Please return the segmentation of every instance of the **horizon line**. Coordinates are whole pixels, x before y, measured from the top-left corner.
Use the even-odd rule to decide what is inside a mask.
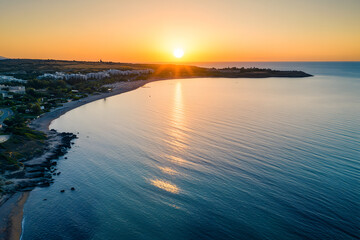
[[[11,58],[0,56],[1,57],[3,57],[3,59],[0,58],[0,62],[2,60],[44,60],[44,61],[48,60],[59,61],[67,61],[72,62],[70,61],[83,62],[99,62],[101,61],[105,63],[116,63],[137,64],[177,64],[179,65],[197,63],[253,63],[251,62],[258,63],[271,63],[292,62],[296,63],[303,62],[315,62],[313,63],[320,62],[360,62],[360,60],[292,60],[286,61],[288,60],[274,61],[263,61],[265,60],[259,61],[252,60],[246,61],[241,60],[239,61],[186,61],[183,62],[179,61],[173,61],[175,62],[167,61],[162,61],[146,62],[136,61],[137,62],[120,61],[116,60],[116,61],[98,59],[100,60],[81,60],[71,59],[73,60],[65,59],[41,58]]]

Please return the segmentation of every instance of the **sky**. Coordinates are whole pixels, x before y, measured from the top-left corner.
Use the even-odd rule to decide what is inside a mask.
[[[129,62],[203,62],[236,61],[360,61],[360,0],[215,0],[68,0],[0,0],[0,56],[15,58],[80,60],[95,60]],[[174,48],[181,48],[186,52],[181,59],[177,59],[172,55]]]

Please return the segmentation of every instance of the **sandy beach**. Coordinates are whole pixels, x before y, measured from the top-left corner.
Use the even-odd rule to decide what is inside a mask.
[[[0,227],[0,239],[9,240],[15,240],[20,239],[22,229],[23,209],[25,203],[30,193],[31,192],[19,192],[14,194],[10,197],[1,205],[0,210],[0,220],[1,218]]]
[[[146,84],[156,80],[138,80],[140,81],[124,82],[120,82],[105,86],[113,90],[109,92],[92,95],[82,99],[65,103],[63,106],[53,110],[51,112],[45,113],[30,123],[30,127],[48,134],[54,134],[49,130],[49,126],[54,119],[56,119],[67,112],[78,107],[94,101],[109,97],[134,90]],[[31,191],[27,191],[25,192],[20,192],[10,195],[3,196],[0,203],[0,239],[11,240],[20,239],[22,230],[23,208],[26,201]],[[27,164],[31,163],[38,164],[45,161],[49,152],[45,152],[42,156],[27,161]],[[50,139],[50,147],[55,146],[61,142],[61,137],[55,136]]]
[[[108,85],[104,85],[107,87],[112,88],[112,91],[107,93],[101,93],[96,95],[92,95],[77,101],[73,101],[63,104],[63,106],[52,111],[44,114],[30,124],[31,127],[40,131],[47,132],[49,131],[49,126],[52,121],[57,118],[69,111],[73,109],[91,102],[116,95],[136,89],[154,80],[138,80],[140,81],[122,82],[116,83]]]

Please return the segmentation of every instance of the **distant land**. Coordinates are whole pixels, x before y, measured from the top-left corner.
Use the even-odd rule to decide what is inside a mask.
[[[0,65],[0,75],[9,75],[21,79],[28,80],[35,79],[40,76],[47,73],[52,74],[58,72],[62,72],[68,74],[76,74],[80,73],[85,74],[109,70],[131,70],[150,69],[153,73],[147,75],[145,79],[142,75],[141,80],[151,79],[168,78],[172,79],[175,78],[212,77],[239,78],[243,77],[248,78],[281,77],[308,77],[313,76],[302,71],[282,71],[269,69],[251,68],[224,68],[220,69],[212,68],[208,68],[186,65],[164,64],[139,64],[97,61],[99,62],[76,61],[54,60],[13,59],[4,59]]]
[[[0,56],[0,60],[2,60],[7,59],[7,58]]]

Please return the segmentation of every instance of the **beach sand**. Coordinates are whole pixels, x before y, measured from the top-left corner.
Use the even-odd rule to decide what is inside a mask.
[[[0,239],[9,240],[19,240],[22,232],[23,207],[26,201],[30,193],[31,192],[19,192],[14,194],[1,206],[0,211],[0,220],[1,218],[0,227]]]

